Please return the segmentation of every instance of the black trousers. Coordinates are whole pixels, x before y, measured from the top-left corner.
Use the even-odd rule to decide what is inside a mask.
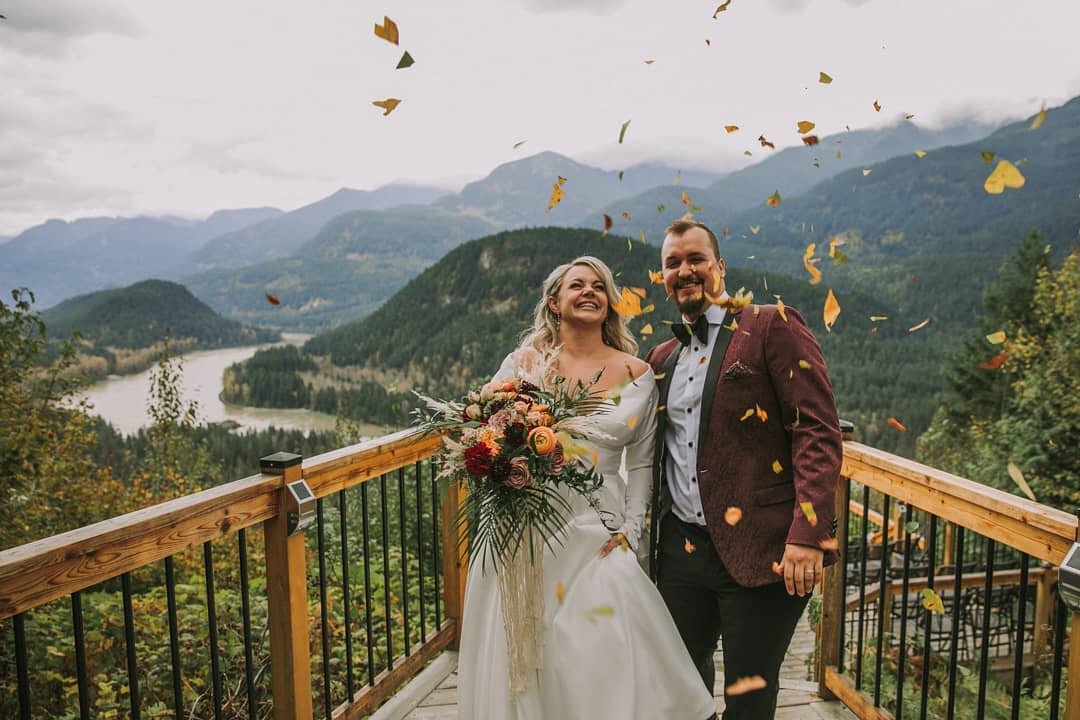
[[[755,588],[742,587],[733,580],[718,556],[705,527],[685,523],[670,513],[662,520],[659,536],[660,549],[658,586],[683,640],[709,691],[714,692],[715,674],[713,657],[718,639],[722,639],[725,686],[743,677],[761,676],[768,684],[764,689],[725,698],[724,720],[771,720],[775,715],[780,669],[797,624],[810,598],[788,595],[782,581]]]

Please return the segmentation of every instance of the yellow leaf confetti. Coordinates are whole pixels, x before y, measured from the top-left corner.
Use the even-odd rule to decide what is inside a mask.
[[[787,323],[788,319],[786,313],[786,307],[781,298],[778,295],[776,298],[777,300],[776,304],[778,313],[783,320]]]
[[[522,140],[515,143],[514,142],[513,149],[516,149],[515,150],[519,148],[527,142],[526,140]]]
[[[640,331],[641,336],[644,337],[651,335],[653,332],[653,327],[650,323],[641,328]]]
[[[750,225],[749,228],[751,232],[753,235],[757,235],[760,231],[760,225]]]
[[[996,153],[991,151],[982,151],[980,154],[985,165],[989,166],[992,162],[996,156]]]
[[[927,152],[922,150],[917,149],[914,152],[917,157],[921,159],[927,155]]]
[[[923,321],[907,329],[909,333],[916,332],[926,327],[930,323],[930,319],[928,318]]]
[[[811,131],[816,127],[815,123],[806,120],[802,120],[797,123],[797,129],[798,133],[805,135]]]
[[[609,605],[601,605],[590,609],[585,612],[585,618],[595,625],[598,618],[603,617],[614,617],[615,611],[613,607]]]
[[[738,125],[725,125],[724,128],[728,134],[736,132],[740,129]]]
[[[779,460],[773,460],[771,467],[774,474],[779,474],[783,471],[783,467]]]
[[[649,278],[652,284],[664,285],[663,273],[660,271],[648,270]]]
[[[1004,343],[1006,339],[1006,333],[1003,331],[998,331],[993,333],[986,336],[986,338],[990,343],[995,345]]]
[[[564,599],[566,590],[564,585],[562,581],[557,581],[555,590],[557,602],[561,605]]]
[[[727,508],[724,514],[724,521],[730,526],[735,526],[742,519],[743,513],[739,507],[732,506]]]
[[[819,72],[819,83],[824,84],[830,84],[833,82],[833,78],[824,72]]]
[[[816,527],[818,523],[818,518],[812,502],[804,501],[800,503],[800,507],[809,524]]]
[[[755,410],[752,408],[748,408],[745,413],[741,416],[740,421],[744,421],[755,415]]]
[[[823,311],[823,318],[826,329],[830,332],[838,317],[841,312],[841,308],[839,303],[832,290],[830,289],[826,298]]]
[[[873,322],[877,322],[884,321],[888,320],[888,316],[870,316],[870,320]]]
[[[627,419],[626,425],[629,429],[633,429],[636,425],[638,421],[638,417],[635,415]]]
[[[777,207],[782,201],[781,195],[777,189],[773,194],[766,199],[765,203],[771,207]]]
[[[557,182],[553,184],[551,196],[547,208],[549,212],[558,204],[560,203],[564,195],[562,188],[566,181],[566,177],[558,176]]]
[[[373,105],[384,110],[383,116],[389,115],[401,102],[401,100],[396,98],[386,98],[388,99],[377,101],[373,101]]]
[[[1030,499],[1037,502],[1035,495],[1027,482],[1018,466],[1011,462],[1007,463],[1007,472],[1023,493]]]
[[[399,29],[395,22],[391,20],[388,16],[384,16],[384,25],[374,24],[374,34],[378,37],[387,41],[395,45],[399,45]]]
[[[717,7],[713,15],[713,19],[717,19],[718,14],[726,11],[731,4],[732,0],[724,0],[724,2]]]
[[[944,614],[945,610],[942,600],[934,590],[930,588],[924,588],[921,592],[921,605],[927,610],[934,613]]]
[[[692,202],[687,192],[682,190],[681,195],[681,201],[684,205],[689,206],[693,203]]]
[[[621,125],[620,130],[618,137],[618,143],[622,144],[628,127],[631,121],[627,120]]]
[[[804,252],[803,259],[804,267],[811,276],[810,284],[815,285],[821,282],[822,275],[813,262],[813,256],[816,250],[816,243],[810,243]]]
[[[1026,179],[1017,167],[1007,160],[999,160],[997,166],[987,178],[984,184],[984,190],[990,194],[1002,194],[1006,188],[1018,189],[1024,186]]]
[[[1048,115],[1044,106],[1036,115],[1033,119],[1029,127],[1030,130],[1035,130],[1042,126],[1046,120]]]
[[[811,364],[807,361],[801,358],[798,362],[799,367],[803,369],[809,369],[811,368]]]

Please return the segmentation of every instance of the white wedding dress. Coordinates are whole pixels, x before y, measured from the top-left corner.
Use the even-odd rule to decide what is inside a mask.
[[[544,608],[542,667],[535,682],[513,699],[509,689],[507,651],[498,581],[489,563],[485,573],[479,560],[469,568],[458,667],[458,709],[461,720],[558,720],[608,718],[627,720],[704,720],[716,711],[715,700],[703,685],[658,590],[640,566],[634,552],[618,548],[602,559],[598,552],[614,531],[623,531],[636,547],[650,498],[658,390],[651,369],[622,391],[620,403],[610,403],[609,413],[601,415],[601,430],[613,437],[593,442],[598,448],[598,470],[605,480],[598,496],[608,527],[583,497],[568,494],[573,511],[561,546],[544,552],[542,589]],[[514,366],[509,357],[495,377],[500,379],[514,376]],[[561,603],[556,597],[558,584],[565,588]],[[625,457],[625,475],[619,471]]]

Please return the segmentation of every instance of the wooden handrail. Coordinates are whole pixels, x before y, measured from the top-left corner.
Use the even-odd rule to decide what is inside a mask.
[[[1078,537],[1078,519],[1073,515],[943,471],[854,442],[844,444],[843,476],[953,523],[969,528],[988,538],[1055,565],[1059,564]]]

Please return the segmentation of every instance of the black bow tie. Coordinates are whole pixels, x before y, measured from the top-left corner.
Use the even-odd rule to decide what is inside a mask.
[[[704,345],[708,345],[708,335],[709,323],[707,318],[703,313],[691,326],[685,323],[673,324],[672,331],[676,338],[685,346],[689,345],[691,338],[691,331]]]

